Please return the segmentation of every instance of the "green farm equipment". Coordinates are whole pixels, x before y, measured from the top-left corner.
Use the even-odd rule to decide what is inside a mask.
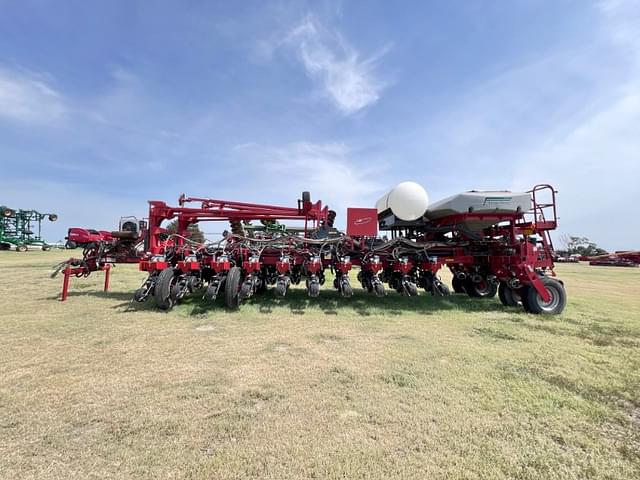
[[[4,206],[0,206],[0,250],[9,250],[13,247],[18,251],[22,252],[26,251],[30,248],[38,248],[45,251],[51,249],[51,245],[49,245],[41,238],[42,222],[46,217],[50,221],[56,221],[58,217],[53,213],[43,213],[33,210],[15,210]]]

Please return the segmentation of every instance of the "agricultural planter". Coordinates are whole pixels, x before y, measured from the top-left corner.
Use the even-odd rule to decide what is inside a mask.
[[[294,207],[286,207],[181,196],[176,207],[150,200],[148,223],[124,222],[111,241],[98,242],[85,253],[82,265],[84,276],[114,263],[136,263],[148,276],[134,295],[134,301],[146,301],[153,297],[158,307],[166,311],[196,291],[211,302],[222,296],[228,308],[236,308],[252,296],[272,287],[275,295],[285,297],[291,286],[304,281],[309,297],[317,297],[325,280],[325,270],[330,269],[334,274],[333,286],[343,298],[354,295],[349,276],[354,267],[358,269],[357,278],[364,290],[378,296],[385,296],[384,284],[406,297],[415,297],[421,289],[434,296],[448,296],[451,292],[438,275],[440,268],[449,268],[453,275],[453,291],[479,299],[493,298],[497,293],[504,306],[520,306],[530,313],[560,314],[567,303],[564,287],[553,272],[553,247],[549,233],[557,226],[555,191],[550,185],[538,185],[528,192],[466,192],[426,207],[428,200],[421,186],[407,182],[397,187],[379,201],[376,209],[348,209],[346,233],[334,229],[335,212],[312,200],[306,191]],[[219,242],[197,242],[190,239],[189,225],[210,221],[228,222],[230,228]],[[162,225],[176,219],[177,231],[171,233]],[[303,227],[289,227],[283,222],[298,220]],[[378,229],[386,235],[378,237]]]

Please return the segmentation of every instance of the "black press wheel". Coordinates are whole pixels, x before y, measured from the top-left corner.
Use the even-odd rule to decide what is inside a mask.
[[[492,298],[496,295],[498,288],[494,282],[490,282],[483,278],[480,282],[477,283],[472,281],[471,279],[466,280],[464,287],[466,292],[470,297],[477,298]]]
[[[520,296],[518,292],[514,290],[505,282],[500,282],[498,289],[498,296],[502,304],[506,306],[517,306],[520,301]]]
[[[178,281],[178,277],[175,275],[175,271],[173,267],[169,267],[159,272],[154,289],[154,298],[157,306],[163,310],[170,310],[175,304],[174,298],[172,295],[172,289]]]
[[[410,297],[417,296],[418,294],[418,289],[416,284],[412,282],[405,282],[404,286],[403,284],[404,289],[404,293],[405,295]]]
[[[140,302],[144,301],[147,297],[145,288],[141,287],[141,288],[135,290],[134,295],[134,299],[136,302]]]
[[[566,305],[566,291],[563,285],[558,281],[549,277],[541,277],[540,279],[552,298],[547,302],[544,301],[533,286],[528,286],[523,294],[523,305],[528,313],[539,314],[561,314]]]
[[[274,292],[276,296],[281,297],[285,297],[287,292],[287,287],[286,283],[282,281],[278,281],[275,286],[274,288]]]
[[[308,293],[310,297],[318,297],[320,292],[320,286],[318,282],[314,281],[315,282],[310,282],[308,286]]]
[[[432,289],[432,293],[434,296],[438,296],[442,297],[447,296],[451,294],[451,292],[447,285],[440,281],[434,281],[433,284]]]
[[[353,294],[353,290],[348,280],[343,280],[341,281],[340,282],[340,291],[342,296],[346,298],[350,298]]]
[[[239,297],[239,293],[241,278],[241,269],[238,267],[232,267],[229,271],[226,278],[225,285],[225,302],[228,308],[233,309],[238,308],[240,301]]]
[[[466,293],[465,288],[465,282],[454,276],[452,280],[452,286],[454,293],[459,294],[461,294]]]

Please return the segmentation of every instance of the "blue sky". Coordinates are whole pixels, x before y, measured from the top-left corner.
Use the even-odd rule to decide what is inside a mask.
[[[553,183],[559,190],[560,233],[586,235],[609,249],[639,248],[640,223],[636,211],[640,193],[640,1],[511,1],[319,2],[20,1],[0,1],[0,204],[59,212],[60,221],[46,229],[51,240],[62,238],[68,225],[113,229],[120,215],[145,215],[147,199],[175,202],[180,193],[292,205],[303,189],[332,206],[344,220],[347,206],[370,206],[395,183],[411,179],[424,185],[432,200],[469,189],[526,189],[537,183]]]

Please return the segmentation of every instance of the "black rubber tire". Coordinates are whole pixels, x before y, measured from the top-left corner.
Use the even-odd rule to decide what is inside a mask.
[[[146,300],[145,294],[145,290],[144,288],[140,288],[136,290],[135,289],[133,299],[134,297],[134,301],[139,302]]]
[[[238,267],[232,267],[229,271],[226,278],[225,283],[225,302],[228,308],[233,309],[238,308],[240,302],[239,297],[239,290],[241,278],[241,269]]]
[[[350,284],[351,283],[341,283],[341,295],[346,298],[350,298],[353,294],[353,290]]]
[[[136,223],[132,221],[126,221],[122,224],[121,228],[121,232],[137,232],[138,227]]]
[[[498,296],[500,300],[503,305],[512,307],[517,306],[520,302],[520,297],[518,293],[508,286],[507,282],[500,282],[498,289]]]
[[[51,246],[49,245],[43,245],[42,248],[43,251],[49,251],[51,250]]]
[[[113,238],[118,239],[127,240],[125,239],[133,240],[138,238],[138,236],[137,232],[133,231],[113,231],[112,230],[111,235]],[[131,223],[133,222],[128,222]]]
[[[0,251],[5,251],[10,250],[11,246],[9,243],[0,243]]]
[[[442,297],[447,296],[451,294],[451,292],[447,285],[439,281],[434,281],[432,287],[432,292],[434,296],[437,296]]]
[[[177,299],[182,289],[181,288],[177,283],[174,283],[171,288],[171,299],[174,304],[177,303]]]
[[[28,249],[26,245],[19,245],[16,247],[16,251],[19,252],[26,252]]]
[[[463,281],[458,278],[454,276],[452,280],[452,286],[454,293],[458,294],[462,294],[466,293],[466,291],[464,287],[464,281]]]
[[[319,296],[320,289],[320,285],[317,281],[315,282],[311,282],[308,286],[308,292],[309,296],[314,298]]]
[[[418,296],[418,290],[417,285],[412,282],[409,283],[409,284],[405,286],[404,291],[407,296],[411,297]]]
[[[556,315],[562,313],[566,305],[566,291],[563,285],[558,280],[548,277],[541,277],[540,279],[549,293],[551,294],[552,298],[549,303],[544,302],[534,287],[530,286],[527,291],[526,297],[527,311],[534,314],[545,314]]]
[[[278,281],[275,286],[274,288],[274,292],[277,297],[285,297],[287,292],[287,288],[286,283]]]
[[[484,280],[480,283],[476,283],[469,279],[465,281],[465,290],[468,295],[473,298],[491,298],[495,297],[497,293],[498,287],[495,283]]]
[[[172,294],[172,289],[175,284],[177,278],[173,267],[169,267],[159,272],[154,289],[154,297],[157,307],[163,310],[170,310],[174,305],[174,300]]]
[[[522,305],[525,312],[532,313],[530,309],[528,300],[529,296],[528,294],[529,290],[531,287],[528,285],[524,285],[520,289],[519,288],[517,293],[520,295]]]
[[[309,191],[306,191],[302,192],[302,201],[305,203],[311,202],[311,198],[310,193]]]
[[[73,241],[67,241],[65,244],[65,248],[68,249],[75,249],[79,246]]]
[[[252,288],[253,288],[251,283],[245,281],[245,282],[242,283],[240,287],[238,300],[238,304],[242,302],[241,301],[246,299],[250,297],[253,293]]]

